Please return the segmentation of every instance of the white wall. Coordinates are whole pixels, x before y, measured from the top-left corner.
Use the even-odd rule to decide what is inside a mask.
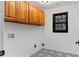
[[[4,21],[3,14],[3,2],[0,1],[0,51],[3,50],[3,19]]]
[[[36,53],[36,51],[40,50],[42,48],[41,44],[43,41],[43,31],[44,33],[43,29],[44,30],[43,26],[39,26],[29,25],[19,24],[15,23],[11,23],[5,22],[5,26],[4,35],[5,39],[4,37],[4,43],[5,41],[4,47],[6,52],[5,56],[9,56],[12,57],[10,56],[14,57],[18,56],[16,57],[24,57],[25,55],[25,57],[29,56],[34,53]],[[11,33],[15,33],[15,38],[8,38],[8,34],[10,34]],[[37,48],[32,47],[34,46],[32,45],[37,44]]]
[[[44,28],[45,32],[45,44],[46,44],[45,48],[55,50],[67,52],[78,54],[79,54],[79,45],[76,45],[75,42],[79,40],[79,17],[78,19],[79,13],[78,4],[74,4],[70,5],[62,6],[60,7],[51,9],[45,10],[45,20],[46,18],[45,26],[45,30]],[[68,26],[69,30],[68,28],[68,33],[53,33],[53,29],[52,31],[53,27],[53,24],[52,26],[53,21],[52,17],[53,19],[52,14],[58,13],[62,13],[60,12],[68,12]]]

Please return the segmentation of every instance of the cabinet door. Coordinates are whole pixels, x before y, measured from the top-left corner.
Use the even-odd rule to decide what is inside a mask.
[[[7,17],[8,17],[8,2],[6,0],[4,3],[4,16]]]
[[[16,17],[20,22],[27,23],[28,21],[28,3],[23,1],[17,1],[16,4]]]
[[[19,16],[20,20],[24,22],[25,20],[25,11],[24,13],[25,7],[24,2],[20,1],[19,4],[20,2],[19,7],[20,5],[19,12]]]
[[[15,21],[15,2],[13,1],[5,1],[4,4],[4,11],[5,21],[11,21],[9,22]]]
[[[44,12],[43,12],[39,10],[38,15],[38,24],[40,25],[44,25],[45,21],[44,16]]]
[[[33,7],[35,6],[30,5],[29,8],[29,22],[32,24],[37,24],[38,18],[38,12],[37,8]]]
[[[16,8],[15,13],[15,19],[19,22],[20,21],[19,16],[19,7],[20,9],[19,5],[19,1],[16,1],[15,4]]]
[[[8,7],[9,11],[8,9],[9,13],[8,16],[12,18],[15,18],[15,1],[8,1],[8,5],[9,9]]]
[[[45,25],[45,17],[44,12],[41,12],[41,25]]]
[[[24,9],[24,19],[25,23],[28,23],[28,2],[25,1],[24,4],[25,8]]]

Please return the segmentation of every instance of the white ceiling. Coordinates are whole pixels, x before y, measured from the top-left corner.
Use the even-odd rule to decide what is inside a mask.
[[[45,9],[43,10],[50,9],[61,6],[66,5],[73,4],[77,4],[79,2],[77,1],[48,1],[48,4],[42,4],[41,1],[28,1],[34,4],[40,8]]]

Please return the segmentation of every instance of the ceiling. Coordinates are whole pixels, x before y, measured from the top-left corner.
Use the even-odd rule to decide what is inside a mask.
[[[73,4],[77,4],[79,2],[77,1],[48,1],[48,3],[47,4],[43,4],[42,1],[28,1],[39,7],[40,8],[45,9],[43,10],[50,9],[61,6],[66,5]]]

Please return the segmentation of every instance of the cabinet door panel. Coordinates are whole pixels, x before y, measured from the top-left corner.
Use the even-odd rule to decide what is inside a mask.
[[[45,23],[44,14],[45,13],[41,12],[41,25],[44,25]]]
[[[44,17],[44,13],[43,12],[39,10],[38,15],[39,20],[38,21],[39,26],[40,25],[44,25],[45,22]]]
[[[28,6],[27,2],[20,2],[20,10],[19,8],[20,12],[19,11],[20,15],[20,19],[23,19],[24,22],[28,22]]]
[[[16,8],[15,13],[15,19],[18,21],[20,21],[19,16],[19,10],[20,6],[19,5],[19,1],[16,1],[15,4]]]
[[[27,24],[28,22],[28,2],[24,2],[24,19]]]
[[[33,7],[35,6],[30,5],[29,8],[30,9],[29,12],[29,17],[30,23],[35,24],[37,24],[38,18],[38,13],[37,8]]]
[[[19,18],[24,21],[24,11],[25,7],[23,2],[20,2],[19,6],[20,6],[19,11],[20,15],[19,13]]]
[[[9,8],[9,15],[7,16],[15,18],[15,1],[10,1],[8,2],[9,6],[8,4]]]
[[[7,17],[8,17],[8,9],[9,11],[8,6],[8,2],[6,0],[4,3],[4,16]]]
[[[38,23],[40,26],[41,22],[41,13],[42,12],[38,11]]]
[[[27,23],[28,21],[28,6],[27,2],[19,1],[17,1],[16,4],[16,17],[20,22]]]

